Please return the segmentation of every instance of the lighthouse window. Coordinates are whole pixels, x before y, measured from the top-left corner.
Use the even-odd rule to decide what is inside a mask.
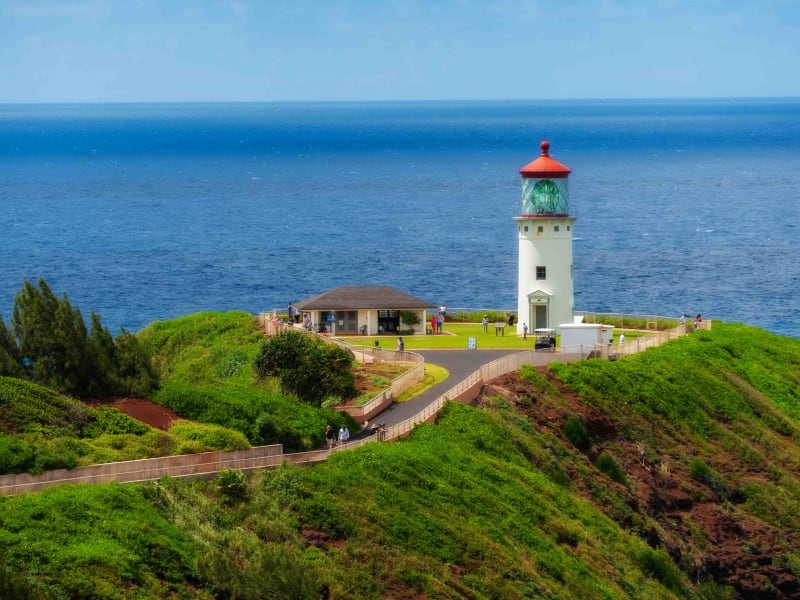
[[[543,233],[543,225],[542,227],[541,225],[537,227],[537,232],[539,233]]]
[[[546,280],[546,267],[544,266],[537,266],[536,269],[536,279],[539,280]]]
[[[525,226],[524,227],[524,232],[528,232],[529,228],[527,225]]]
[[[560,230],[560,226],[556,225],[555,227],[554,225],[554,230],[555,232],[559,232]]]

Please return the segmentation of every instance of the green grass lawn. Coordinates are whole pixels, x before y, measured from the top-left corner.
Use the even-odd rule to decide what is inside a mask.
[[[521,350],[533,348],[534,338],[529,332],[527,341],[523,341],[522,335],[516,335],[516,326],[505,327],[505,335],[495,335],[495,329],[493,324],[489,324],[488,333],[484,333],[482,325],[478,323],[445,323],[444,332],[440,335],[425,335],[403,336],[406,350],[427,349],[468,349],[468,341],[469,337],[476,337],[476,349],[517,349]],[[398,335],[384,335],[382,336],[343,336],[339,338],[353,345],[374,346],[376,339],[381,348],[396,349]],[[624,330],[626,343],[633,340],[639,335],[646,335],[646,331]],[[614,338],[617,343],[620,330],[616,328]],[[560,335],[556,340],[560,346]]]
[[[481,323],[445,323],[444,330],[441,335],[427,335],[419,334],[411,336],[403,336],[406,350],[427,349],[468,349],[468,341],[469,337],[476,337],[476,349],[529,349],[533,347],[534,339],[530,334],[527,341],[523,341],[522,336],[516,334],[516,327],[505,327],[505,335],[495,335],[495,328],[490,324],[488,333],[484,333]],[[398,335],[393,335],[373,336],[350,336],[340,338],[353,345],[373,346],[376,339],[381,348],[396,349]]]

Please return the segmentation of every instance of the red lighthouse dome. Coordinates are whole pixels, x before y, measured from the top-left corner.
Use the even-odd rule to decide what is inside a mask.
[[[550,143],[545,139],[540,143],[541,154],[538,158],[518,170],[523,178],[566,178],[572,170],[550,157],[549,153]]]

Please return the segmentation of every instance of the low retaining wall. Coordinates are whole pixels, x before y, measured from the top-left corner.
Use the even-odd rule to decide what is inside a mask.
[[[350,415],[355,420],[360,423],[372,419],[372,417],[382,412],[392,404],[394,398],[388,389],[372,399],[366,404],[362,406],[337,406],[332,408],[339,412],[344,412]]]
[[[482,380],[477,381],[471,386],[465,389],[461,393],[449,399],[452,401],[464,404],[469,404],[476,400],[479,396],[480,392],[484,385],[484,381]]]
[[[0,494],[10,495],[40,490],[55,485],[65,483],[92,483],[116,481],[125,483],[155,480],[165,476],[172,477],[198,476],[215,473],[225,469],[243,470],[278,466],[284,458],[282,444],[252,448],[248,450],[227,452],[211,452],[109,463],[66,469],[51,470],[41,474],[16,474],[0,476]]]
[[[333,407],[334,410],[347,413],[358,422],[362,423],[369,420],[386,409],[396,397],[423,379],[424,375],[424,358],[420,354],[409,351],[396,351],[387,349],[352,346],[350,351],[358,358],[360,354],[362,363],[373,362],[409,363],[415,365],[394,379],[387,390],[383,391],[361,406],[351,406]]]

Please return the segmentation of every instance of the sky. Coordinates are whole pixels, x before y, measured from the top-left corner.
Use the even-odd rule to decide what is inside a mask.
[[[800,3],[796,0],[147,0],[0,0],[0,103],[41,102],[165,102],[588,99],[623,98],[800,97]]]

